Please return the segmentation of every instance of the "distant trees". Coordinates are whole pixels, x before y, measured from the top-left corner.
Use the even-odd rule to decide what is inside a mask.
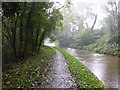
[[[86,30],[82,31],[80,34],[80,32],[76,35],[75,40],[76,48],[82,48],[82,47],[90,44],[95,42],[95,35],[94,37],[95,34],[90,31],[92,30]]]
[[[40,46],[44,43],[45,38],[49,36],[55,29],[61,25],[62,15],[59,10],[60,9],[53,8],[54,3],[52,2],[14,2],[4,2],[3,5],[2,10],[3,8],[2,24],[3,28],[2,29],[2,36],[3,54],[3,61],[4,63],[6,59],[7,61],[5,62],[10,62],[13,60],[15,61],[19,59],[25,58],[26,56],[33,55],[35,51],[36,52],[39,52],[40,48],[39,50]]]
[[[118,3],[118,26],[120,30],[120,0]]]
[[[106,11],[108,14],[108,16],[106,18],[106,22],[104,24],[107,31],[107,33],[110,37],[108,43],[112,44],[115,43],[117,44],[118,42],[118,6],[117,2],[108,2],[106,6]]]
[[[118,8],[120,8],[118,4],[120,4],[120,2],[117,3],[116,1],[111,1],[107,0],[109,1],[105,1],[105,3],[100,6],[96,6],[95,3],[82,3],[81,1],[81,5],[77,6],[72,6],[73,4],[70,6],[68,11],[67,12],[63,12],[64,19],[63,26],[64,31],[60,32],[59,31],[57,35],[56,33],[56,36],[59,41],[61,46],[76,48],[83,48],[83,47],[93,43],[96,43],[100,41],[101,41],[102,43],[102,39],[107,39],[103,41],[105,41],[106,46],[109,45],[115,44],[117,46],[119,42],[118,38],[120,37],[120,32],[119,28],[120,24],[119,25],[120,19],[119,21],[120,16],[120,12],[119,12]],[[106,13],[102,16],[99,15],[101,14],[97,11],[98,7],[100,8],[101,6],[102,10],[101,8],[102,13]],[[99,22],[99,26],[100,27],[96,28],[96,24],[98,24]],[[77,7],[76,9],[74,8]],[[79,11],[78,9],[79,6]],[[103,38],[104,37],[106,38]]]
[[[94,30],[93,32],[97,19],[97,14],[91,11],[93,10],[89,9],[89,12],[87,12],[88,8],[84,8],[82,11],[80,8],[81,12],[81,13],[76,12],[76,11],[72,5],[71,3],[69,8],[68,8],[66,12],[63,12],[63,18],[64,16],[63,23],[63,31],[59,32],[61,33],[58,32],[56,36],[59,41],[61,46],[68,47],[75,47],[73,48],[80,47],[86,45],[87,45],[94,42],[96,40],[92,40],[94,39],[94,33],[93,35]],[[92,19],[91,22],[88,22],[88,19]],[[84,6],[87,7],[91,8],[91,6]]]
[[[118,43],[120,46],[120,0],[118,3]]]

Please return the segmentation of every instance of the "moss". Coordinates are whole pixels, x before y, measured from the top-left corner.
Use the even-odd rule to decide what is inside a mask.
[[[45,79],[44,77],[47,73],[49,69],[50,71],[51,65],[50,66],[51,61],[50,59],[55,53],[55,51],[49,47],[45,46],[41,46],[39,54],[35,56],[29,57],[29,58],[24,60],[24,61],[18,63],[14,63],[14,64],[10,66],[13,67],[9,70],[3,72],[3,88],[25,88],[36,87],[40,87],[40,86]]]
[[[73,75],[74,75],[76,82],[80,88],[102,88],[106,87],[92,72],[86,67],[77,59],[75,58],[65,51],[57,47],[55,48],[58,49],[64,56],[67,61],[68,65],[69,68]]]

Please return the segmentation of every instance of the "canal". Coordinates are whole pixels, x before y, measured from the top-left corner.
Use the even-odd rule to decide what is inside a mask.
[[[92,71],[98,78],[100,80],[109,88],[118,88],[118,57],[109,55],[101,54],[89,51],[76,49],[68,48],[62,48],[76,58],[80,60],[81,64],[82,63]]]

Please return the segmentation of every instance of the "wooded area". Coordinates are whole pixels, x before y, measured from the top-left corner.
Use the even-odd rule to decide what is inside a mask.
[[[2,24],[3,28],[2,29],[2,34],[3,58],[3,64],[20,60],[28,56],[33,55],[37,52],[39,52],[40,47],[44,42],[45,38],[49,36],[57,27],[61,25],[62,15],[59,10],[60,9],[56,9],[56,7],[53,8],[54,3],[52,2],[14,2],[4,2],[2,7],[3,9]]]
[[[48,2],[2,2],[1,16],[2,16],[2,68],[2,78],[3,88],[65,88],[96,88],[117,87],[118,73],[118,60],[117,60],[120,56],[120,39],[119,41],[120,35],[120,1],[116,0],[111,1],[107,0],[98,0],[100,1],[92,0],[51,0]]]
[[[64,16],[63,14],[64,19],[63,26],[64,26],[63,31],[56,31],[55,34],[57,36],[53,36],[53,40],[56,39],[60,42],[60,46],[65,47],[76,48],[81,49],[85,49],[96,52],[108,54],[120,56],[119,48],[120,42],[119,37],[120,39],[120,12],[119,7],[120,2],[111,1],[107,1],[107,0],[99,7],[103,9],[102,10],[101,12],[97,6],[97,5],[91,3],[87,4],[84,3],[79,6],[80,11],[81,12],[77,11],[78,8],[73,8],[78,5],[77,4],[77,2],[75,5],[71,5],[71,6],[69,9],[69,11],[64,12]],[[69,15],[69,17],[66,17],[66,15]],[[76,13],[75,11],[76,10]],[[96,10],[98,11],[95,11]]]

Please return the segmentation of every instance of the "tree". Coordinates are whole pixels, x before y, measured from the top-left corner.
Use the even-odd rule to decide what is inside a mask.
[[[50,37],[48,36],[57,28],[58,28],[61,23],[62,18],[62,14],[60,13],[59,9],[55,8],[55,7],[53,8],[54,3],[52,2],[28,2],[30,3],[24,2],[4,2],[3,5],[3,21],[2,19],[3,29],[2,31],[3,35],[3,44],[2,44],[4,49],[3,52],[3,58],[4,60],[8,60],[8,58],[10,58],[16,61],[16,60],[24,58],[30,55],[34,52],[39,52],[40,49],[39,49],[42,44],[43,44],[46,37]],[[5,56],[6,54],[6,58]]]

